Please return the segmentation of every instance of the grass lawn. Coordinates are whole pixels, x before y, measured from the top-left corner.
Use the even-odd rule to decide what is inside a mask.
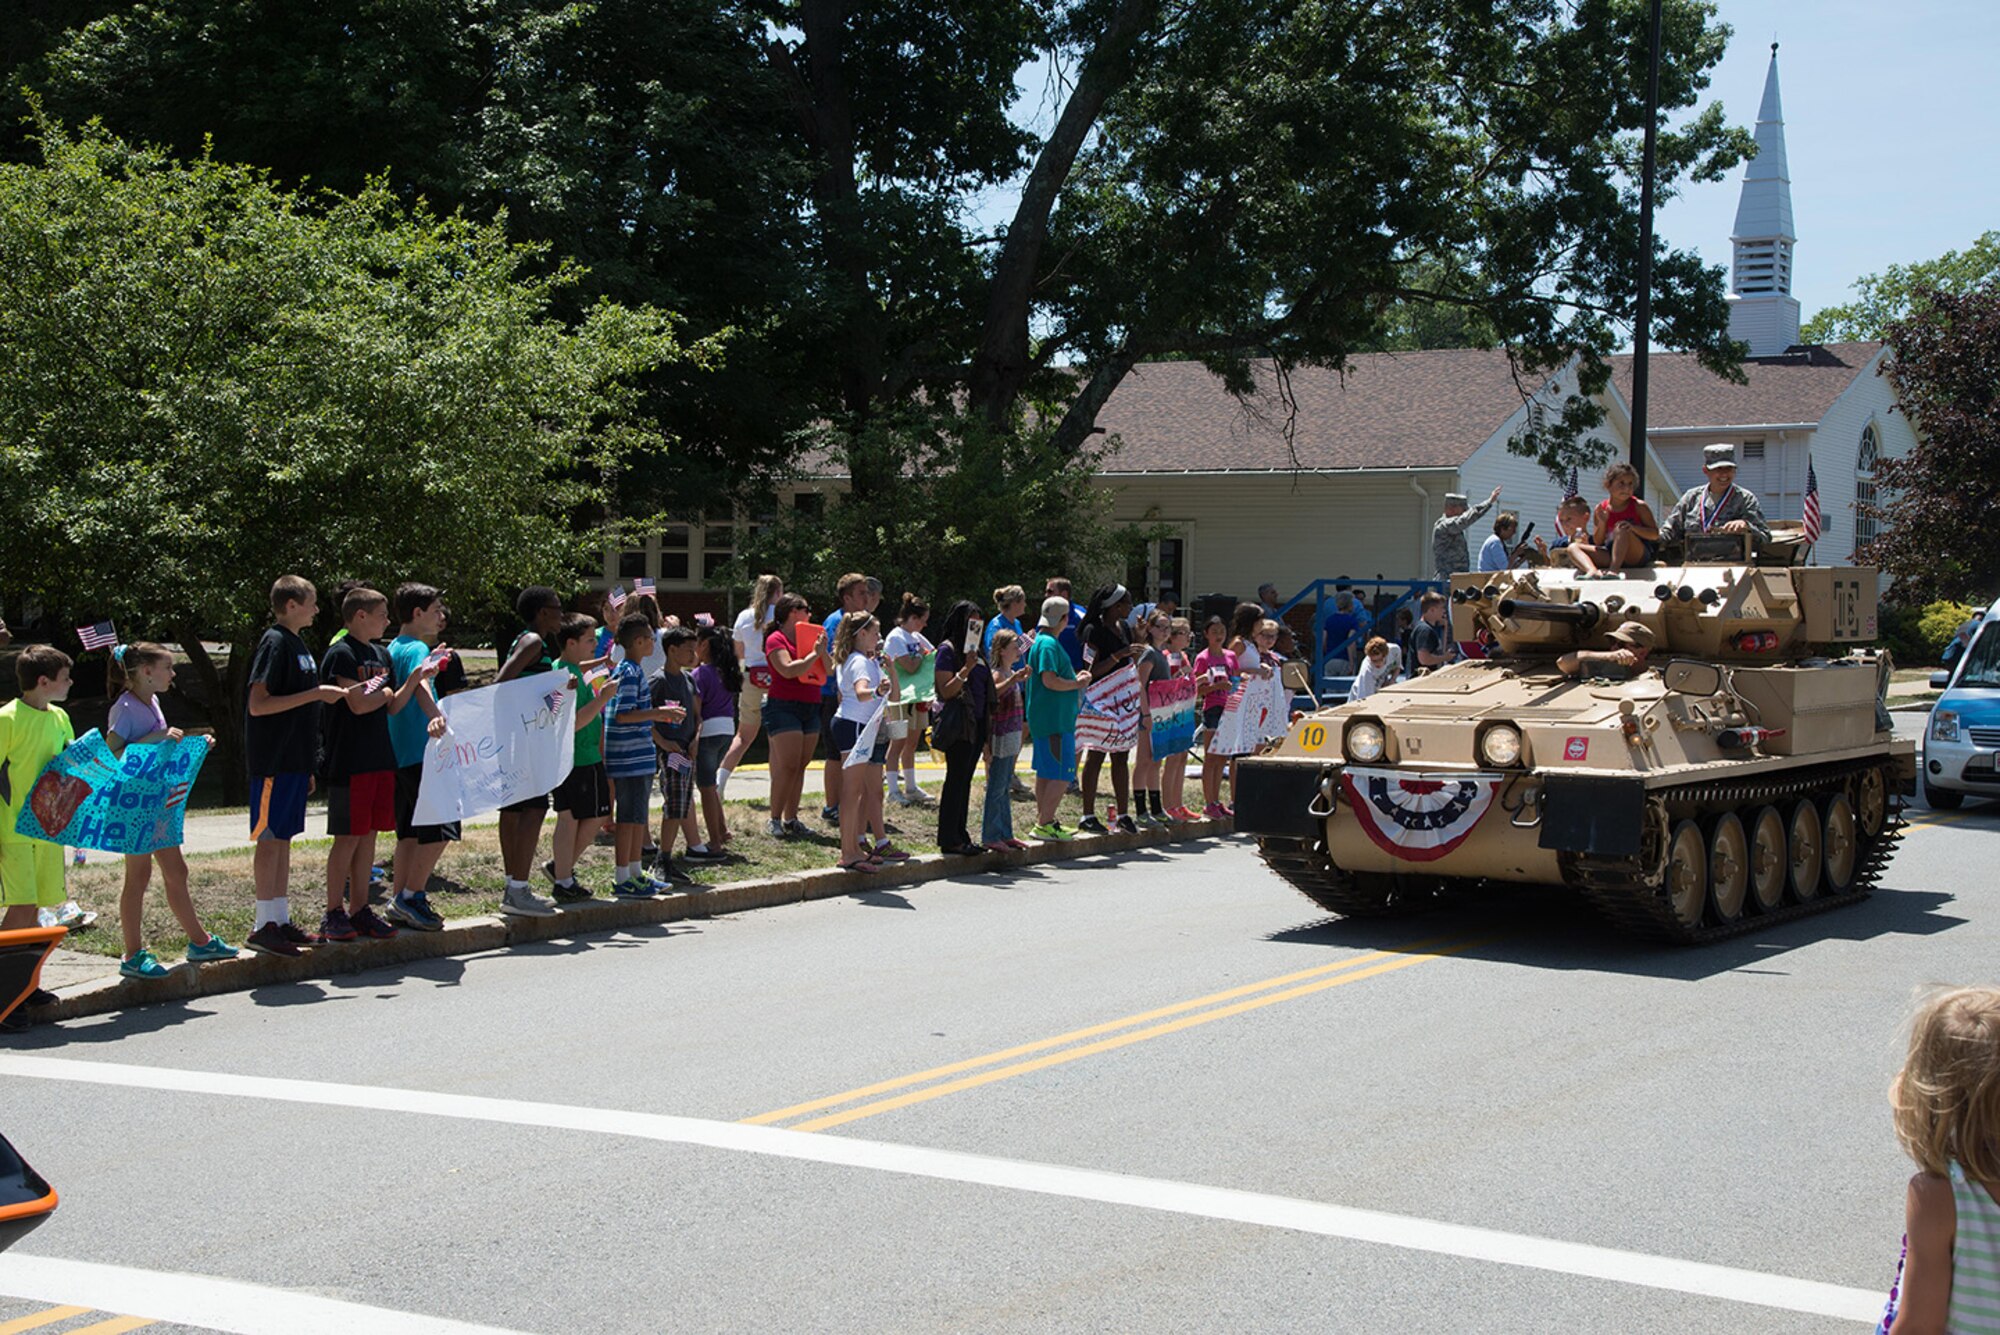
[[[703,884],[716,885],[835,865],[839,848],[837,832],[825,829],[809,839],[777,840],[767,834],[768,808],[763,802],[726,803],[734,861],[701,867],[683,864]],[[504,880],[496,826],[467,829],[464,841],[448,849],[429,888],[433,908],[448,919],[496,913]],[[252,853],[249,849],[188,856],[190,892],[205,927],[240,947],[253,924]],[[71,934],[63,943],[69,949],[116,957],[122,954],[118,905],[122,884],[122,865],[108,862],[68,868],[68,891],[80,905],[101,915],[92,928]],[[295,839],[290,900],[294,920],[305,930],[315,930],[325,906],[325,868],[329,839]],[[188,943],[166,904],[156,867],[144,910],[144,942],[166,961],[181,958]],[[894,843],[912,853],[937,852],[936,808],[889,803],[886,813]],[[600,842],[579,862],[578,881],[608,898],[612,878],[610,845]],[[539,866],[550,856],[554,816],[545,822],[533,884],[546,897],[551,885]],[[1033,803],[1014,804],[1014,831],[1023,838],[1034,823]],[[1074,796],[1064,799],[1060,820],[1072,827],[1082,811]],[[975,838],[984,776],[974,781],[972,821]],[[393,842],[385,836],[378,847],[378,860],[387,863]],[[807,824],[819,827],[818,812],[803,812]]]

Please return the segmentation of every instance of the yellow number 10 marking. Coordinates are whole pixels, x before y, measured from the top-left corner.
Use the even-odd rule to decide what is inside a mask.
[[[1301,746],[1310,751],[1317,751],[1324,746],[1327,735],[1325,725],[1318,723],[1310,723],[1303,726],[1300,733]]]

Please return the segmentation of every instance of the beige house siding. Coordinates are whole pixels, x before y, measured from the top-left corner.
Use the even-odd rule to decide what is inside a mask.
[[[1345,575],[1357,578],[1425,578],[1430,574],[1430,526],[1442,512],[1442,496],[1455,486],[1455,473],[1447,469],[1388,474],[1104,474],[1097,483],[1115,492],[1112,518],[1119,523],[1158,523],[1172,528],[1187,538],[1184,586],[1190,594],[1227,593],[1250,599],[1260,584],[1273,581],[1288,598],[1311,580]]]

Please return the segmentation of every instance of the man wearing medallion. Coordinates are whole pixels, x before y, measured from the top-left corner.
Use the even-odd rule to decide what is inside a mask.
[[[1736,465],[1735,445],[1720,442],[1704,447],[1705,485],[1688,489],[1659,525],[1661,542],[1680,542],[1705,535],[1739,535],[1749,531],[1760,544],[1769,541],[1771,533],[1755,494],[1735,485]]]

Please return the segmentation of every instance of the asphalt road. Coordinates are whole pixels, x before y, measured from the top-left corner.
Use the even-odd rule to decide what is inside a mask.
[[[0,1126],[63,1193],[62,1209],[0,1264],[0,1325],[45,1311],[62,1284],[96,1308],[45,1327],[84,1330],[120,1311],[218,1329],[445,1330],[426,1316],[521,1331],[874,1330],[1856,1331],[1894,1270],[1906,1164],[1889,1131],[1884,1095],[1915,986],[1991,978],[2000,911],[1988,903],[2000,805],[1918,818],[1879,893],[1859,905],[1699,950],[1653,947],[1615,937],[1553,895],[1497,900],[1383,926],[1330,922],[1235,842],[993,876],[236,995],[35,1031],[0,1050]]]

